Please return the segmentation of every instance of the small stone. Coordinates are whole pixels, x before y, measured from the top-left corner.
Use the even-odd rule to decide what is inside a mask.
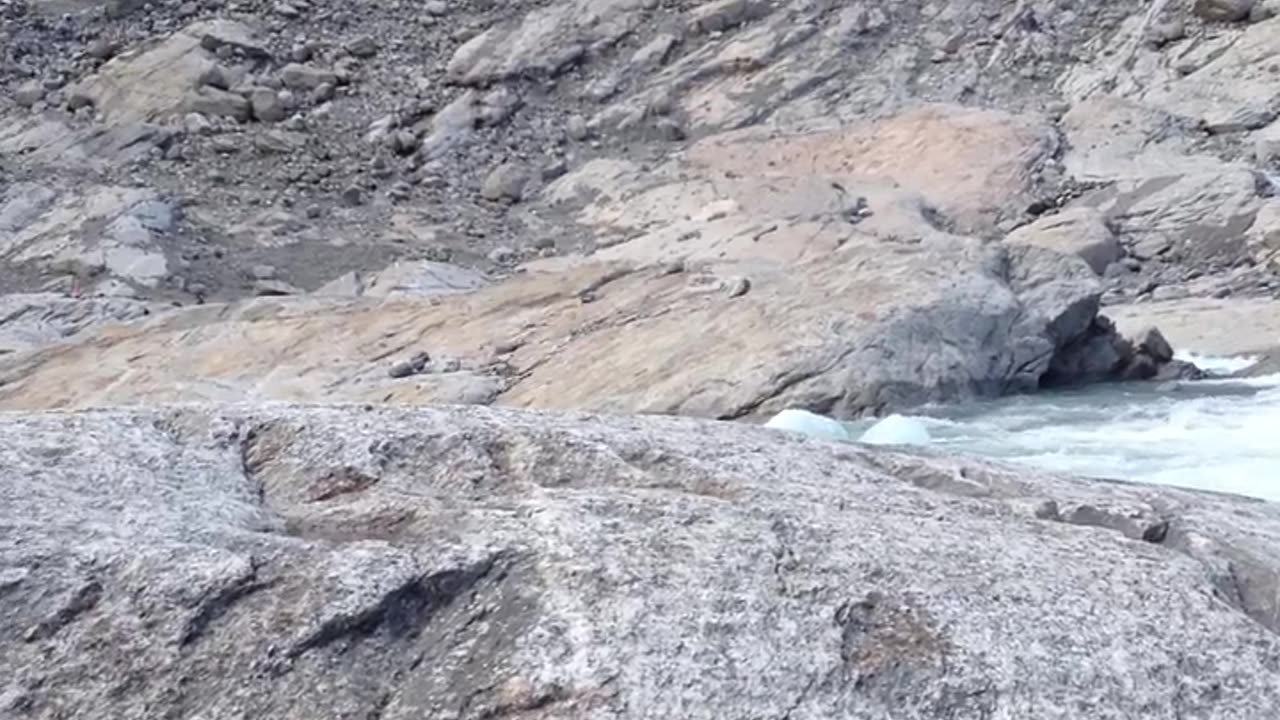
[[[508,162],[501,165],[491,171],[482,184],[480,193],[483,198],[493,201],[504,201],[516,203],[522,201],[527,186],[531,180],[529,172],[525,167],[517,163]]]
[[[1174,356],[1174,352],[1169,342],[1157,328],[1149,326],[1138,333],[1136,337],[1136,345],[1138,349],[1160,364],[1166,363],[1172,360]]]
[[[546,249],[554,249],[556,242],[554,237],[544,235],[536,239],[533,244],[534,248],[539,250]]]
[[[1194,14],[1208,21],[1215,22],[1234,22],[1244,20],[1248,18],[1257,0],[1196,0],[1193,9]]]
[[[750,279],[744,277],[737,277],[730,281],[728,288],[728,293],[730,298],[734,298],[742,296],[748,293],[751,287]]]
[[[429,0],[422,5],[423,10],[428,16],[439,17],[448,13],[448,4],[442,0]]]
[[[335,64],[334,69],[334,75],[338,83],[344,85],[351,83],[359,66],[359,60],[354,57],[347,57],[339,59]]]
[[[256,280],[253,286],[254,294],[260,297],[296,295],[304,293],[301,289],[284,281],[276,279]]]
[[[480,100],[476,113],[477,119],[482,126],[489,127],[496,127],[510,119],[521,106],[522,102],[519,96],[509,88],[500,87],[487,92]]]
[[[43,86],[38,82],[33,80],[22,84],[14,91],[13,96],[14,100],[20,105],[26,107],[30,107],[43,100],[45,93]]]
[[[430,354],[424,351],[416,352],[410,359],[394,364],[387,372],[389,377],[393,379],[398,379],[418,374],[424,372],[430,360]]]
[[[87,52],[90,56],[100,60],[107,60],[114,56],[118,51],[118,44],[105,37],[99,37],[88,45]]]
[[[250,275],[254,278],[260,280],[266,280],[273,279],[277,276],[277,271],[275,267],[267,264],[255,264],[250,270]]]
[[[95,103],[92,97],[82,92],[77,91],[73,91],[67,96],[66,103],[67,109],[73,112],[82,108],[92,107]]]
[[[224,136],[219,136],[213,138],[209,143],[209,147],[219,154],[227,155],[231,155],[239,152],[240,146],[236,140],[230,137]]]
[[[419,139],[411,130],[401,130],[390,134],[391,146],[394,152],[400,155],[409,155],[413,153],[419,145]]]
[[[568,166],[564,159],[554,159],[542,168],[541,175],[544,181],[550,181],[563,176],[568,172]]]
[[[241,95],[221,90],[211,87],[203,87],[197,92],[190,96],[188,103],[190,109],[210,117],[226,117],[242,122],[248,120],[251,114],[251,109],[249,101]]]
[[[1153,24],[1148,32],[1148,40],[1150,44],[1157,48],[1182,39],[1186,37],[1186,25],[1179,17],[1168,21]]]
[[[231,86],[230,74],[225,68],[220,65],[215,64],[206,69],[198,78],[198,84],[204,85],[223,90],[229,90]]]
[[[336,85],[336,77],[335,73],[299,63],[290,63],[282,68],[280,72],[280,79],[284,86],[296,90],[314,90],[325,84]]]
[[[661,271],[662,275],[674,275],[684,273],[686,269],[686,265],[684,259],[678,259],[669,262],[664,265]]]
[[[378,43],[371,37],[367,36],[363,36],[353,41],[346,46],[346,51],[354,57],[367,58],[374,56],[378,51]]]
[[[659,138],[669,141],[681,141],[685,139],[686,135],[684,131],[677,122],[669,118],[664,117],[657,120],[654,126]]]
[[[266,88],[254,88],[250,93],[249,97],[253,115],[258,120],[262,122],[278,122],[286,117],[285,105],[276,91]]]
[[[508,247],[498,247],[491,251],[488,256],[489,260],[494,263],[500,265],[510,265],[515,263],[518,259],[517,253],[512,249]]]
[[[323,83],[311,91],[309,97],[311,104],[320,104],[333,99],[336,89],[334,83]]]
[[[312,204],[307,207],[304,212],[308,219],[318,219],[323,213],[323,209],[318,205]]]
[[[590,127],[587,120],[582,115],[573,115],[567,120],[565,128],[569,138],[576,141],[583,141],[589,138],[591,134]]]
[[[345,188],[341,193],[341,199],[344,205],[351,207],[355,207],[364,203],[364,192],[358,187],[353,185]]]

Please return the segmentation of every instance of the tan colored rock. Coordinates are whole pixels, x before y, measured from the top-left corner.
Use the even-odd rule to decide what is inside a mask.
[[[1270,19],[1229,33],[1236,34],[1225,48],[1207,58],[1190,73],[1178,73],[1153,83],[1141,96],[1142,101],[1170,112],[1202,122],[1210,132],[1228,133],[1257,129],[1275,120],[1280,110],[1276,103],[1274,75],[1270,68],[1280,50],[1280,19]],[[1243,9],[1245,18],[1252,3],[1239,0],[1211,0],[1204,4]]]
[[[1157,326],[1175,350],[1185,350],[1207,355],[1223,356],[1263,354],[1280,346],[1280,305],[1270,298],[1231,298],[1227,299],[1189,298],[1170,301],[1106,307],[1106,314],[1113,319],[1122,334],[1136,336],[1149,326]]]
[[[1045,125],[1004,113],[943,105],[926,105],[877,122],[855,124],[844,128],[788,135],[770,129],[742,131],[708,139],[689,150],[690,162],[710,172],[798,176],[811,175],[879,182],[907,188],[920,194],[963,229],[990,230],[1005,216],[1020,215],[1031,200],[1036,171],[1055,148],[1054,134]]]
[[[1123,250],[1115,235],[1107,225],[1103,214],[1090,208],[1079,207],[1065,210],[1055,214],[1043,217],[1010,233],[1005,239],[1008,243],[1034,245],[1081,257],[1097,274],[1102,275],[1108,266],[1123,257]]]
[[[646,0],[571,0],[539,8],[520,18],[500,23],[471,39],[458,48],[446,67],[446,76],[453,82],[470,85],[487,85],[495,81],[518,75],[553,75],[582,57],[587,47],[597,43],[610,44],[638,27],[642,21]]]
[[[113,124],[152,120],[191,110],[190,95],[206,72],[216,65],[216,56],[202,44],[228,43],[249,47],[257,46],[253,33],[247,26],[229,20],[213,20],[194,23],[153,46],[144,46],[121,53],[105,64],[95,73],[73,87],[71,91],[83,94],[92,99],[95,109]],[[214,42],[204,41],[206,37],[216,38]]]
[[[1034,385],[1069,322],[1079,321],[1074,300],[1058,306],[1054,293],[1096,302],[1097,285],[1072,286],[1066,277],[1091,275],[1085,265],[1039,264],[1025,304],[1002,279],[1002,262],[978,242],[899,247],[871,242],[847,245],[834,254],[788,267],[756,263],[731,264],[679,274],[594,265],[551,274],[537,273],[471,294],[387,303],[270,299],[223,308],[197,307],[85,342],[16,359],[1,372],[0,407],[52,407],[182,400],[240,398],[420,402],[454,400],[453,389],[434,382],[389,383],[380,364],[410,347],[460,358],[464,366],[505,379],[498,402],[509,405],[732,417],[802,405],[846,415],[955,394],[987,393],[1019,384]],[[750,293],[731,299],[728,287],[735,276],[750,276]],[[496,346],[517,343],[502,365],[485,370]]]
[[[1119,233],[1128,237],[1135,255],[1146,257],[1175,251],[1178,256],[1198,262],[1237,258],[1264,203],[1257,190],[1257,178],[1252,168],[1242,164],[1225,162],[1213,156],[1191,154],[1190,139],[1169,130],[1182,122],[1168,113],[1133,100],[1100,95],[1075,105],[1064,117],[1061,123],[1068,149],[1063,162],[1068,173],[1083,181],[1108,183],[1105,187],[1082,197],[1075,205],[1093,208],[1105,215]]]

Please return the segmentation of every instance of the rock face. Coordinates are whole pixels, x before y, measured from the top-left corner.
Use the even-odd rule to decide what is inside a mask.
[[[1067,705],[1093,717],[1269,717],[1280,709],[1275,560],[1280,544],[1280,512],[1272,505],[1233,498],[1021,474],[983,463],[898,455],[812,441],[769,430],[688,421],[560,416],[468,409],[407,411],[278,407],[253,411],[199,409],[4,416],[0,468],[0,589],[0,698],[9,717],[123,718],[251,715],[276,718],[541,716],[550,717],[977,717],[1057,718]]]
[[[803,263],[778,266],[756,260],[671,271],[665,266],[588,265],[568,271],[534,274],[474,293],[388,303],[276,300],[181,311],[74,346],[62,346],[14,359],[0,368],[0,402],[9,407],[80,406],[201,398],[223,400],[254,398],[335,400],[456,401],[454,385],[435,375],[418,383],[390,383],[375,362],[411,347],[459,358],[462,369],[494,374],[502,389],[487,400],[522,406],[669,413],[725,418],[772,413],[794,405],[843,418],[932,400],[982,396],[1036,388],[1057,352],[1085,333],[1097,312],[1100,287],[1091,270],[1079,259],[1034,247],[1007,249],[955,238],[945,242],[896,246],[872,240],[851,243]],[[735,298],[731,285],[742,276],[750,277],[749,293]]]
[[[55,293],[0,295],[0,356],[41,347],[63,341],[73,335],[90,330],[105,324],[121,323],[142,318],[165,309],[158,304],[118,297],[89,297],[82,299],[69,298]]]

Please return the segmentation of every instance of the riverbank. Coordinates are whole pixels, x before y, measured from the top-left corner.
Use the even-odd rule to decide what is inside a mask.
[[[1280,500],[1280,443],[1276,443],[1276,429],[1280,427],[1280,374],[1267,377],[1179,381],[1156,384],[1123,383],[946,406],[923,407],[906,415],[928,433],[927,447],[1017,463],[1025,466],[1092,477],[1166,485]],[[1239,360],[1194,356],[1204,367],[1233,372],[1242,365]],[[857,440],[875,421],[849,423],[850,436]]]

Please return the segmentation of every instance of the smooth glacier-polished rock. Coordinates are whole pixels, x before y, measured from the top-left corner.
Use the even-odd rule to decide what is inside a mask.
[[[620,418],[467,408],[405,410],[279,406],[0,415],[0,716],[20,718],[436,718],[1021,718],[1265,718],[1280,710],[1274,560],[1280,550],[1280,509],[1267,503],[1158,488],[1074,480],[954,458],[908,455],[816,442],[761,428],[684,419]]]

